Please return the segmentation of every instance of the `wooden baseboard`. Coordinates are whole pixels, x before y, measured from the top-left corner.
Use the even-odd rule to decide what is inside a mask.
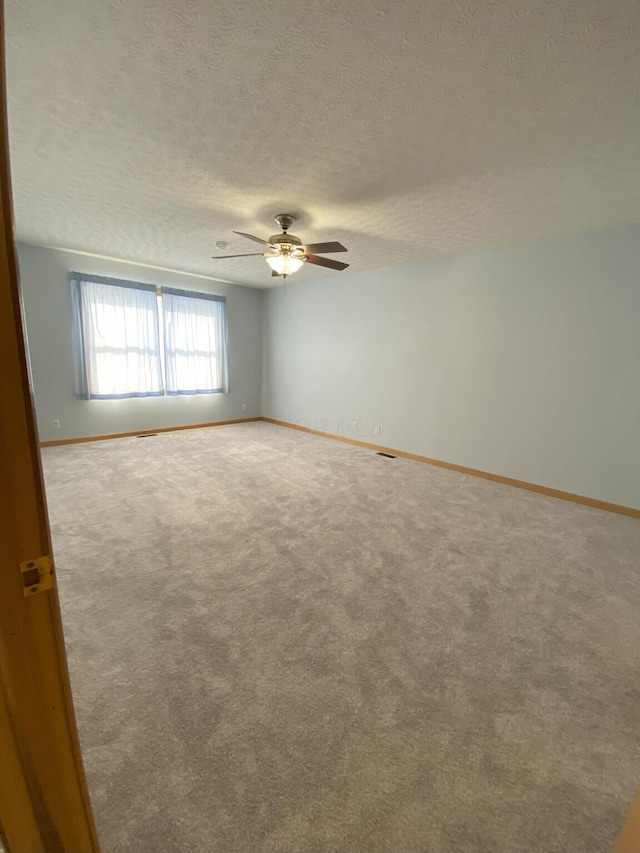
[[[105,440],[151,434],[183,430],[204,428],[234,424],[238,424],[259,421],[261,417],[248,417],[250,418],[235,419],[204,423],[191,424],[157,428],[141,429],[134,431],[64,439],[40,442],[41,448]]]
[[[161,433],[189,429],[194,429],[262,421],[354,445],[423,463],[537,493],[547,496],[634,518],[640,519],[640,509],[612,503],[484,471],[436,459],[327,432],[296,424],[267,417],[251,417],[246,418],[132,431],[40,442],[41,448],[136,436],[151,433]]]
[[[634,518],[640,519],[640,509],[620,505],[576,494],[467,467],[355,439],[330,433],[299,425],[263,416],[263,421],[285,427],[381,452],[480,478],[537,493],[547,496]]]

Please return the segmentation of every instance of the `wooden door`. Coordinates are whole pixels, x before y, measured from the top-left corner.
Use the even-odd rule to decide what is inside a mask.
[[[614,853],[640,853],[640,788],[635,799],[631,806],[626,822],[621,832],[616,845]]]
[[[8,853],[99,853],[98,845],[81,758],[70,689],[55,576],[47,574],[48,559],[52,554],[22,321],[13,226],[7,135],[4,9],[0,5],[0,485],[0,765],[0,823],[2,843]]]

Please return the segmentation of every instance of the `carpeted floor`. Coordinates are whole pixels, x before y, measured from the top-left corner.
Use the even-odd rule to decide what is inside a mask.
[[[81,736],[103,853],[422,853],[603,853],[610,850],[640,777],[640,522],[571,504],[271,425],[256,423],[46,449],[43,455],[71,670]]]

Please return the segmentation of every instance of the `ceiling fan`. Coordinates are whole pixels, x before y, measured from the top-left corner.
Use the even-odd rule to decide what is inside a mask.
[[[271,276],[280,276],[284,278],[300,269],[305,262],[341,271],[347,268],[349,264],[318,256],[316,252],[330,253],[347,252],[346,248],[339,242],[328,242],[303,245],[299,237],[286,233],[296,219],[291,214],[279,214],[274,217],[276,222],[281,229],[283,233],[273,235],[267,240],[241,232],[232,232],[268,247],[265,252],[223,256],[211,256],[215,259],[256,256],[263,256],[272,269]]]

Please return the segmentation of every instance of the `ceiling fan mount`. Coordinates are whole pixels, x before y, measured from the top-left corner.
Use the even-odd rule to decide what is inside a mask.
[[[274,217],[276,222],[282,229],[282,233],[273,235],[269,238],[268,242],[274,246],[278,246],[284,251],[295,251],[295,246],[302,247],[302,242],[298,236],[286,233],[288,229],[295,221],[295,217],[289,214],[279,214]],[[299,251],[299,256],[305,255],[303,251]]]
[[[340,271],[347,268],[349,264],[318,256],[316,252],[330,253],[347,252],[346,248],[338,242],[330,242],[311,244],[303,244],[299,236],[288,234],[288,230],[295,221],[295,217],[290,214],[283,213],[275,216],[275,220],[281,229],[283,233],[273,235],[267,240],[246,233],[234,231],[233,233],[264,245],[267,249],[263,252],[224,256],[214,256],[214,259],[255,256],[263,256],[272,269],[271,275],[286,277],[301,268],[304,263],[309,263]]]
[[[283,232],[286,232],[291,225],[295,222],[296,218],[295,216],[289,214],[283,213],[284,214],[279,214],[274,217],[277,224],[282,228]]]

